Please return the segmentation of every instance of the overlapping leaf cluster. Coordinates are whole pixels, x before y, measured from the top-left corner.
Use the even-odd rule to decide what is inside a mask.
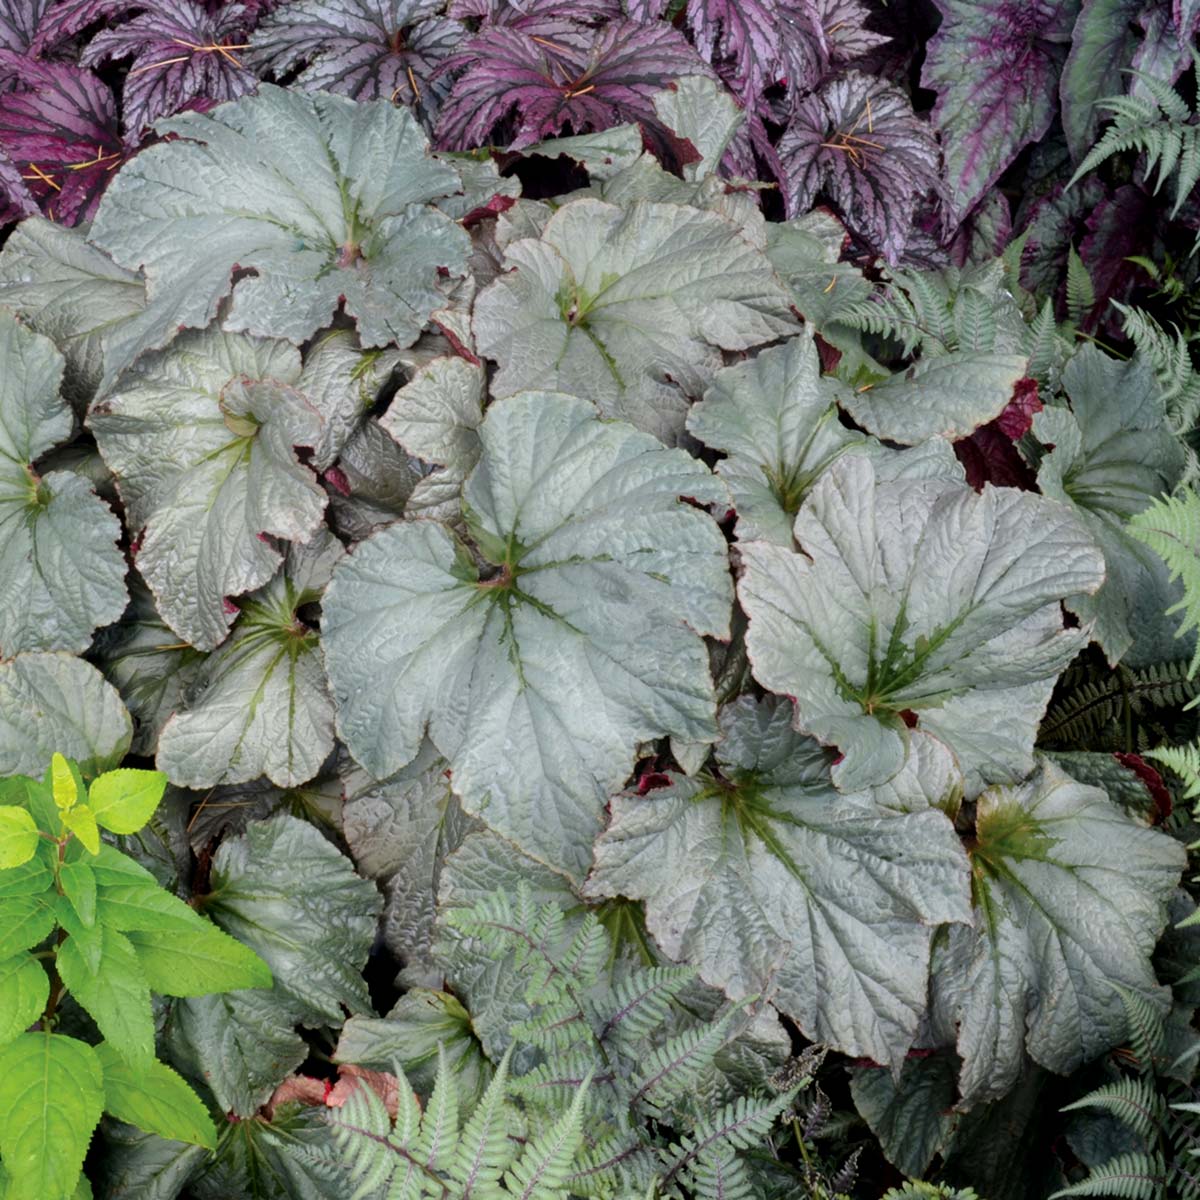
[[[1056,760],[1038,753],[1039,727],[1073,661],[1133,669],[1178,657],[1166,612],[1175,584],[1124,526],[1190,469],[1160,358],[1142,351],[1124,362],[1088,344],[1020,285],[1020,266],[974,250],[970,266],[865,272],[846,258],[846,226],[807,208],[821,192],[865,217],[893,260],[924,188],[927,140],[900,94],[868,74],[828,70],[877,49],[871,37],[836,39],[857,5],[688,5],[680,20],[710,60],[663,92],[630,48],[609,113],[588,116],[611,86],[587,48],[657,14],[494,6],[403,12],[405,77],[423,115],[355,83],[357,99],[318,87],[353,67],[304,48],[296,4],[263,16],[251,46],[288,26],[298,41],[275,66],[307,79],[159,121],[162,137],[118,169],[84,230],[29,216],[0,251],[0,565],[0,774],[39,774],[55,748],[95,772],[135,750],[174,785],[141,856],[272,967],[272,992],[182,998],[162,1014],[161,1045],[231,1119],[214,1156],[112,1127],[98,1178],[110,1196],[155,1177],[162,1196],[342,1196],[347,1177],[325,1109],[370,1083],[347,1068],[406,1077],[425,1095],[440,1061],[439,1108],[464,1095],[477,1124],[536,1114],[539,1080],[577,1113],[619,1095],[587,1129],[564,1117],[559,1140],[599,1157],[601,1133],[676,1129],[679,1166],[635,1177],[674,1196],[797,1186],[780,1149],[702,1156],[703,1119],[620,1089],[648,1054],[680,1073],[661,1094],[681,1100],[684,1059],[704,1043],[703,1097],[762,1141],[784,1105],[768,1088],[794,1033],[856,1061],[855,1101],[874,1129],[897,1104],[944,1120],[917,1151],[881,1134],[884,1151],[917,1175],[934,1159],[971,1161],[970,1122],[1005,1121],[1034,1077],[1075,1071],[1125,1038],[1124,992],[1161,1015],[1173,999],[1150,961],[1187,856],[1151,819],[1150,768],[1076,744]],[[483,23],[445,59],[466,79],[502,47],[536,47],[546,73],[575,72],[549,108],[517,58],[487,136],[502,125],[519,169],[430,149],[465,109],[449,74],[418,75],[441,20]],[[546,991],[545,962],[499,937],[495,904],[524,885],[519,928],[594,908],[564,956],[579,979]],[[394,1126],[361,1094],[352,1119],[447,1187],[466,1161],[439,1149],[406,1093]],[[767,223],[753,193],[719,167],[768,148],[790,171],[792,219]],[[639,1042],[610,1049],[598,1013],[648,979],[665,990]],[[399,1004],[378,1019],[362,969],[386,951],[405,965]],[[480,1136],[492,1182],[535,1168],[537,1137],[517,1131],[521,1153]],[[525,165],[564,156],[572,188],[547,199],[521,195]],[[796,102],[778,145],[753,94],[768,82]],[[294,1073],[315,1043],[344,1070],[330,1092]],[[626,1176],[597,1169],[588,1186],[546,1185],[547,1194],[619,1195]],[[782,56],[767,31],[811,29],[813,57]],[[857,139],[893,139],[885,178]],[[54,17],[70,37],[99,12],[79,5]],[[712,1021],[722,996],[755,1020]],[[667,23],[661,41],[697,52]],[[487,1091],[501,1062],[512,1087]],[[570,1155],[545,1152],[564,1180]],[[567,1050],[579,1072],[552,1075]],[[935,1087],[909,1065],[931,1060]],[[586,1100],[566,1086],[592,1075]]]

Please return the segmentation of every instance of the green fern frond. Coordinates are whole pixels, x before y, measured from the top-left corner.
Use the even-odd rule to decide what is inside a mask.
[[[433,1090],[423,1117],[418,1136],[411,1144],[414,1155],[433,1169],[447,1160],[446,1155],[456,1146],[459,1136],[459,1105],[458,1082],[451,1070],[443,1045],[438,1046],[438,1066]],[[482,1103],[486,1103],[489,1095],[486,1091]]]
[[[1169,333],[1148,312],[1113,301],[1114,305],[1124,316],[1123,330],[1150,364],[1161,387],[1169,419],[1173,430],[1182,436],[1195,426],[1200,415],[1200,376],[1192,362],[1188,338],[1174,325]]]
[[[528,1142],[503,1179],[509,1192],[522,1200],[567,1200],[569,1192],[568,1185],[576,1158],[583,1141],[583,1117],[585,1098],[591,1082],[590,1078],[583,1082],[567,1112],[544,1133]]]
[[[645,1068],[635,1079],[631,1099],[631,1105],[645,1107],[652,1113],[661,1112],[695,1087],[700,1076],[710,1065],[726,1039],[726,1033],[732,1014],[732,1010],[717,1021],[682,1032],[648,1055]]]
[[[1119,1200],[1152,1200],[1161,1195],[1165,1181],[1165,1166],[1160,1158],[1143,1153],[1134,1152],[1119,1155],[1094,1168],[1086,1179],[1053,1193],[1049,1200],[1057,1200],[1061,1197],[1084,1196],[1115,1197]]]
[[[595,1146],[581,1152],[574,1171],[569,1180],[570,1191],[581,1196],[610,1196],[614,1194],[625,1194],[645,1188],[654,1176],[656,1163],[651,1151],[636,1134],[626,1132],[609,1136]]]
[[[1096,305],[1095,291],[1090,275],[1075,248],[1069,247],[1066,277],[1066,307],[1069,321],[1077,326]]]
[[[1168,611],[1169,615],[1180,611],[1183,616],[1176,636],[1181,637],[1200,628],[1200,495],[1189,488],[1171,497],[1159,499],[1130,519],[1127,528],[1130,533],[1148,546],[1165,561],[1173,579],[1182,580],[1184,597]],[[1189,675],[1193,675],[1200,666],[1200,639],[1189,667]]]
[[[1115,670],[1094,664],[1073,665],[1061,677],[1054,699],[1040,728],[1039,744],[1051,748],[1092,747],[1097,736],[1108,726],[1124,722],[1126,715],[1140,718],[1157,709],[1175,709],[1200,695],[1200,683],[1192,680],[1187,662],[1152,664],[1135,670],[1119,665]]]
[[[753,1181],[743,1162],[733,1153],[698,1160],[691,1169],[684,1173],[684,1181],[695,1200],[756,1200]]]
[[[1120,996],[1125,1013],[1131,1048],[1143,1071],[1153,1071],[1166,1050],[1166,1031],[1162,1016],[1144,995],[1114,984],[1113,986]]]
[[[696,969],[689,967],[658,967],[635,972],[618,984],[606,1001],[607,1012],[599,1023],[597,1037],[600,1042],[613,1045],[620,1053],[633,1053],[666,1018],[671,1004],[685,987],[696,978]]]
[[[1166,767],[1181,779],[1184,785],[1183,798],[1189,800],[1200,797],[1200,743],[1190,745],[1159,748],[1147,751],[1145,756]]]
[[[891,1189],[885,1193],[881,1200],[980,1200],[976,1192],[970,1187],[960,1189],[947,1184],[911,1179],[900,1187]]]
[[[1104,1109],[1120,1120],[1140,1137],[1148,1137],[1159,1128],[1166,1115],[1166,1106],[1151,1077],[1125,1077],[1095,1089],[1079,1100],[1062,1108],[1062,1113],[1091,1108]]]
[[[513,1158],[508,1135],[510,1124],[506,1110],[505,1090],[512,1051],[511,1044],[497,1067],[492,1083],[478,1103],[463,1129],[462,1135],[449,1166],[449,1177],[465,1195],[474,1195],[498,1183],[504,1170]],[[445,1058],[444,1052],[439,1060],[439,1074]]]

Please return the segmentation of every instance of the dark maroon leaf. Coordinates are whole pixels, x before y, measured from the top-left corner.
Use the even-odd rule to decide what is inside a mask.
[[[1128,184],[1121,187],[1095,207],[1086,220],[1087,233],[1079,246],[1079,253],[1091,279],[1097,303],[1084,327],[1093,332],[1102,328],[1121,329],[1122,317],[1109,301],[1127,299],[1132,286],[1146,281],[1144,269],[1139,264],[1129,261],[1132,256],[1144,256],[1152,253],[1158,211],[1152,198],[1136,185]]]
[[[401,101],[422,111],[431,121],[449,90],[449,79],[433,77],[439,66],[460,47],[467,32],[461,22],[434,16],[442,5],[425,0],[297,0],[268,15],[252,37],[247,63],[278,78],[301,67],[296,83],[306,89],[338,92],[362,100],[381,98]]]
[[[1031,429],[1033,416],[1043,408],[1036,382],[1030,378],[1017,381],[1012,399],[999,416],[954,445],[955,452],[964,469],[969,485],[980,491],[985,483],[1028,490],[1036,490],[1036,477],[1017,449],[1015,443]]]
[[[72,65],[26,59],[7,51],[0,51],[0,70],[12,72],[21,90],[0,95],[0,145],[20,172],[32,195],[51,218],[68,225],[90,218],[111,176],[130,151],[120,137],[115,103],[109,88],[92,72]]]
[[[649,136],[662,140],[665,136],[649,98],[679,76],[711,73],[682,34],[668,25],[642,26],[627,20],[617,20],[598,30],[562,24],[551,38],[508,27],[488,28],[471,40],[456,61],[466,66],[443,110],[437,129],[437,141],[445,149],[463,149],[493,142],[520,148],[562,133],[601,130],[624,122],[640,122]]]
[[[916,116],[907,97],[899,89],[876,77],[850,72],[828,82],[800,102],[777,147],[784,174],[784,199],[789,217],[808,211],[820,193],[835,204],[850,230],[892,262],[897,262],[904,248],[919,198],[939,185],[939,151],[928,125]]]
[[[80,56],[82,66],[95,66],[108,61],[133,58],[123,85],[123,110],[126,130],[136,133],[163,116],[171,115],[201,99],[216,103],[254,91],[258,79],[243,64],[240,55],[245,45],[246,13],[240,5],[228,5],[211,13],[192,0],[154,0],[154,7],[121,24],[99,32]]]
[[[946,163],[947,202],[954,222],[961,220],[990,188],[1023,147],[1043,137],[1058,111],[1058,83],[1079,0],[934,0],[944,19],[928,48],[922,75],[922,85],[939,93],[932,120],[941,133]]]

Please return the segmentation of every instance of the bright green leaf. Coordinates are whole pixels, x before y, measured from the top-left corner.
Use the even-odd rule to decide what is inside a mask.
[[[56,924],[52,910],[36,892],[32,895],[20,895],[9,898],[0,899],[0,959],[5,958],[19,951],[36,946],[50,934]]]
[[[63,893],[68,899],[82,923],[89,927],[95,923],[97,893],[95,876],[88,862],[83,860],[63,862],[59,872],[59,880]]]
[[[161,800],[167,781],[161,772],[125,768],[101,774],[89,787],[88,802],[99,825],[113,833],[124,835],[135,833],[143,827],[153,814]]]
[[[103,1107],[102,1073],[94,1050],[82,1042],[60,1034],[25,1033],[0,1050],[0,1152],[10,1179],[4,1200],[65,1200],[76,1188],[83,1160]]]
[[[105,1043],[95,1048],[103,1073],[105,1111],[121,1120],[160,1137],[216,1149],[216,1129],[202,1101],[185,1081],[172,1069],[156,1060],[135,1070],[111,1044]]]
[[[210,924],[202,930],[197,930],[182,938],[177,931],[160,932],[130,931],[127,936],[137,953],[138,959],[150,988],[158,994],[176,996],[195,996],[244,988],[269,988],[272,983],[271,971],[258,955],[238,941]]]
[[[23,808],[10,805],[0,807],[0,869],[20,867],[33,858],[38,846],[39,832],[31,814]]]
[[[17,955],[0,959],[0,1046],[11,1042],[42,1016],[49,997],[49,978],[41,963],[33,955],[24,952]]]
[[[61,820],[64,827],[72,832],[92,855],[99,853],[100,841],[99,831],[94,814],[87,804],[80,804],[61,814]]]

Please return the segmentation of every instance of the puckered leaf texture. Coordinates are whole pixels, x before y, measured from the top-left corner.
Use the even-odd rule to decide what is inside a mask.
[[[1187,860],[1183,846],[1162,833],[1135,824],[1100,789],[1077,783],[1047,761],[1030,780],[1017,786],[991,788],[979,798],[972,858],[976,909],[974,926],[950,928],[943,952],[935,956],[935,1003],[958,1027],[957,1050],[963,1061],[960,1088],[964,1107],[1007,1093],[1021,1071],[1023,1047],[1038,1062],[1054,1071],[1070,1072],[1126,1036],[1127,1021],[1119,987],[1139,994],[1155,1007],[1165,1009],[1168,996],[1156,981],[1148,958],[1166,921],[1166,903]]]
[[[1064,627],[1059,603],[1068,596],[1097,590],[1104,578],[1103,556],[1069,508],[1029,493],[987,487],[978,495],[965,485],[938,479],[881,482],[870,459],[857,455],[840,458],[814,487],[795,522],[794,535],[803,553],[763,542],[744,543],[739,596],[750,621],[747,646],[755,676],[767,689],[796,698],[796,726],[843,752],[833,779],[846,790],[887,782],[907,759],[908,726],[902,714],[916,714],[920,728],[942,737],[957,757],[972,795],[990,781],[1016,782],[1031,768],[1033,735],[1057,675],[1085,642],[1086,633]]]
[[[336,571],[324,602],[323,643],[342,736],[354,756],[378,778],[393,772],[417,755],[425,730],[452,767],[453,785],[466,807],[536,856],[579,877],[585,871],[607,796],[625,781],[637,742],[666,733],[697,741],[715,738],[713,691],[701,634],[726,635],[731,597],[724,540],[708,514],[678,499],[723,503],[726,489],[701,463],[622,423],[598,421],[592,405],[569,396],[525,393],[492,404],[480,429],[483,456],[464,487],[464,510],[478,560],[451,530],[425,520],[393,525],[365,541]]]
[[[966,919],[969,912],[968,864],[950,820],[932,807],[903,814],[880,807],[867,793],[841,797],[829,778],[829,755],[815,741],[794,731],[787,701],[744,697],[722,711],[716,774],[670,777],[668,786],[612,800],[610,825],[598,843],[588,890],[592,895],[645,899],[647,927],[670,957],[695,963],[702,977],[736,999],[767,990],[780,1009],[795,1018],[806,1035],[844,1052],[899,1067],[925,1007],[931,926]]]
[[[882,79],[853,71],[837,76],[797,103],[795,112],[778,145],[786,207],[790,217],[805,213],[821,194],[836,204],[850,228],[893,263],[898,259],[910,234],[917,203],[928,191],[940,189],[940,152],[929,126],[915,115],[906,94]]]
[[[430,157],[424,137],[411,113],[381,100],[357,105],[345,97],[262,86],[257,96],[222,105],[208,114],[188,113],[161,122],[158,130],[178,137],[143,151],[118,177],[99,210],[90,236],[122,266],[144,270],[159,346],[181,329],[208,325],[222,300],[233,293],[224,328],[302,341],[328,323],[340,302],[356,323],[363,346],[413,343],[433,310],[444,303],[438,272],[463,273],[467,234],[428,203],[459,190],[458,172]],[[235,266],[249,274],[233,279]]]
[[[498,396],[536,387],[560,390],[592,399],[606,416],[620,417],[672,444],[682,431],[689,397],[698,397],[723,361],[720,350],[743,350],[796,329],[787,295],[763,255],[723,217],[682,205],[635,201],[626,208],[585,198],[563,206],[546,225],[539,239],[523,239],[509,245],[504,264],[511,269],[482,292],[475,306],[474,327],[479,350],[500,364],[492,386]]]

